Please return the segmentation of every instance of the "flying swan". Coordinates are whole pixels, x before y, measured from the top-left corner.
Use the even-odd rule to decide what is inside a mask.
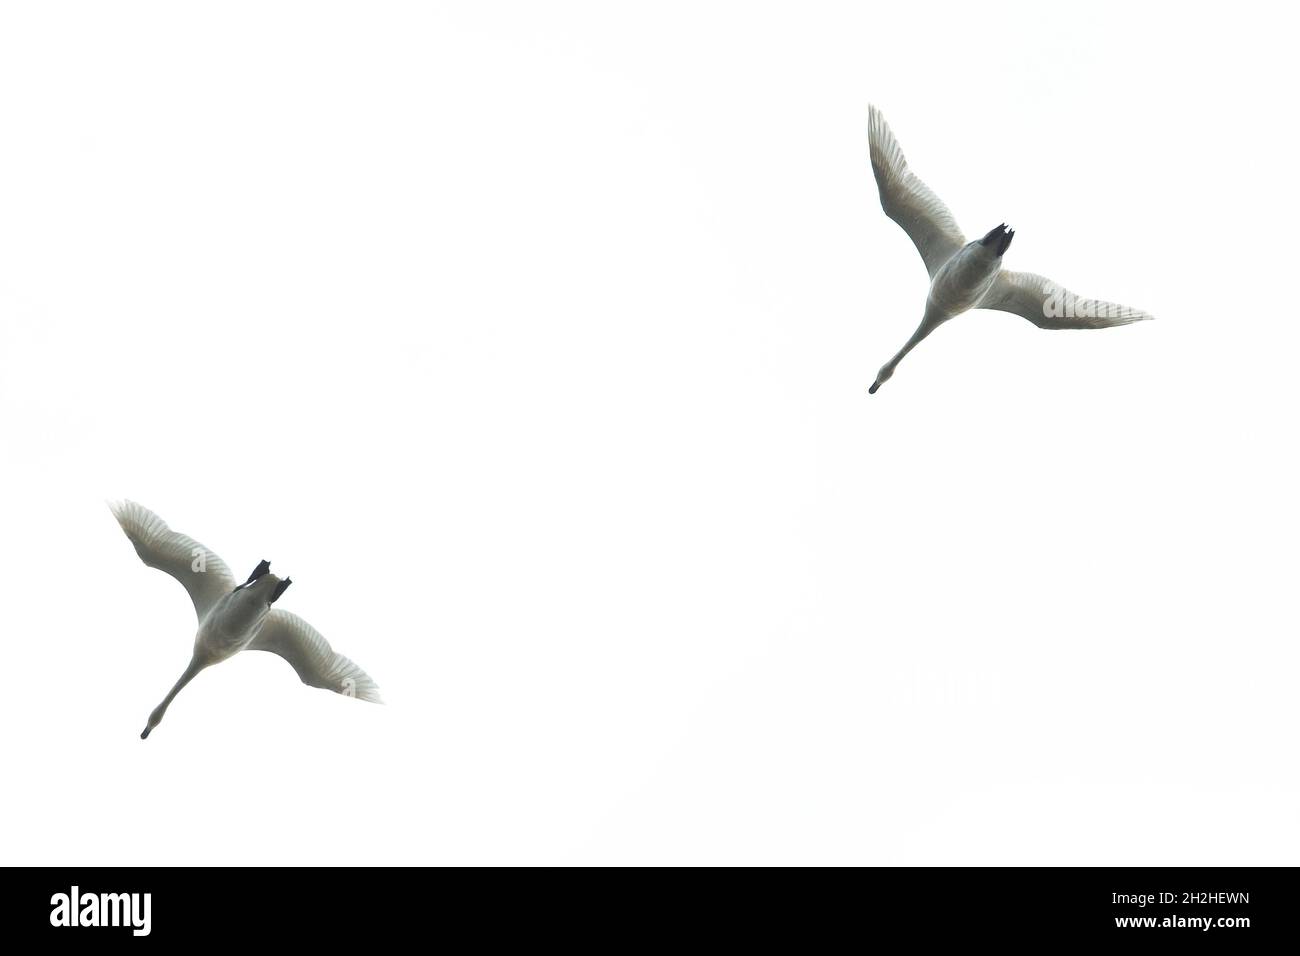
[[[1124,325],[1153,318],[1148,313],[1108,302],[1081,298],[1040,275],[1001,270],[1002,259],[1015,233],[1003,223],[981,238],[968,244],[946,205],[909,169],[898,143],[880,111],[873,105],[869,111],[870,156],[884,212],[904,229],[918,250],[932,279],[922,322],[900,351],[882,367],[868,392],[872,394],[891,377],[903,358],[942,323],[975,307],[1014,313],[1045,329],[1092,329]]]
[[[325,638],[301,618],[272,606],[292,582],[270,573],[269,561],[262,560],[244,583],[237,586],[231,572],[219,556],[187,536],[174,532],[160,517],[135,502],[110,502],[110,508],[144,564],[170,574],[186,588],[197,614],[198,626],[191,660],[176,684],[150,715],[140,738],[145,739],[160,722],[173,699],[200,671],[246,649],[269,651],[285,658],[305,684],[381,704],[377,684],[350,659],[334,652]]]

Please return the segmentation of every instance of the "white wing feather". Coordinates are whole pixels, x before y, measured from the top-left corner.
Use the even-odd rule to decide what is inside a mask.
[[[145,507],[129,500],[110,503],[110,508],[141,559],[148,566],[164,571],[182,584],[192,600],[197,617],[201,622],[212,605],[236,586],[232,573],[219,556],[193,539],[171,530],[165,521]]]
[[[257,637],[246,648],[276,653],[291,664],[304,684],[382,704],[377,684],[357,665],[344,655],[334,652],[327,640],[306,621],[286,611],[273,608]]]
[[[965,245],[965,238],[948,208],[929,187],[911,172],[900,147],[879,110],[872,105],[869,110],[869,134],[870,156],[884,212],[903,228],[918,249],[931,278],[950,257]]]
[[[1018,315],[1045,329],[1095,329],[1124,325],[1154,318],[1146,312],[1106,301],[1082,298],[1040,275],[1003,270],[977,307],[1003,311]]]

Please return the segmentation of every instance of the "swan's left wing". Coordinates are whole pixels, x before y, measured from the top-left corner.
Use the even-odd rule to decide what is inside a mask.
[[[1095,329],[1124,325],[1154,318],[1146,312],[1106,301],[1082,298],[1040,275],[1003,270],[977,307],[1004,311],[1018,315],[1045,329]]]
[[[128,501],[109,502],[111,510],[143,562],[148,566],[164,571],[183,585],[191,598],[198,620],[202,621],[212,606],[235,587],[233,574],[219,556],[192,538],[171,530],[165,521],[148,509],[134,502]]]
[[[272,609],[257,637],[248,645],[248,649],[272,652],[284,658],[294,669],[305,684],[368,701],[382,703],[377,684],[357,665],[344,655],[334,652],[326,639],[304,620],[286,611]]]
[[[910,171],[902,151],[881,113],[874,105],[869,110],[869,134],[870,156],[884,211],[905,230],[917,248],[931,277],[966,243],[962,233],[950,211],[931,189]]]

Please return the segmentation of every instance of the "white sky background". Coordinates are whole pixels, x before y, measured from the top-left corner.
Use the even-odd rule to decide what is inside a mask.
[[[1145,10],[1131,4],[783,5],[411,5],[249,4],[187,9],[161,4],[8,6],[0,17],[0,418],[6,691],[0,698],[4,862],[53,864],[685,862],[1157,864],[1295,864],[1300,844],[1296,755],[1296,314],[1285,288],[1295,260],[1294,23],[1272,3]],[[973,237],[1005,220],[1018,230],[1006,264],[1157,314],[1158,322],[1103,332],[1044,332],[1011,315],[975,312],[940,329],[872,399],[864,389],[920,319],[927,276],[908,238],[881,213],[867,156],[867,103],[882,107],[910,161]],[[296,582],[283,601],[375,676],[389,703],[383,709],[308,689],[274,656],[244,654],[199,676],[146,743],[137,734],[186,662],[195,624],[181,587],[140,563],[103,502],[131,496],[220,553],[241,579],[263,557]]]

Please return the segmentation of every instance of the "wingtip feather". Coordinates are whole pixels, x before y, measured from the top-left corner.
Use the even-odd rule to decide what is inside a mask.
[[[367,675],[362,674],[364,681],[358,681],[358,685],[351,694],[345,694],[345,696],[351,696],[356,699],[381,705],[385,704],[378,687]]]

